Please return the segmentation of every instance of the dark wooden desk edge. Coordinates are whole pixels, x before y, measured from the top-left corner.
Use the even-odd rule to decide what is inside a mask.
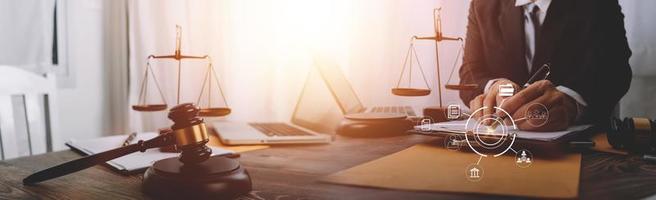
[[[240,161],[249,171],[254,180],[255,191],[241,199],[273,199],[281,197],[295,199],[440,199],[446,198],[473,199],[508,198],[500,196],[495,197],[469,194],[463,194],[403,191],[348,186],[318,182],[317,178],[402,150],[415,144],[432,141],[423,136],[413,135],[400,137],[365,139],[358,139],[338,137],[338,141],[329,145],[289,145],[243,153]],[[80,157],[80,155],[68,150],[0,162],[0,199],[105,199],[109,198],[128,199],[146,199],[140,191],[141,175],[121,176],[102,165],[71,175],[52,180],[38,186],[23,186],[20,180],[31,173],[58,163]],[[645,162],[635,156],[625,156],[594,152],[586,152],[583,157],[580,190],[579,197],[583,199],[638,199],[656,194],[656,165]]]

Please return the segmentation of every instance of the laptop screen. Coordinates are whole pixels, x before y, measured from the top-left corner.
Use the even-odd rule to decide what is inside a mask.
[[[312,66],[304,85],[291,120],[293,124],[321,133],[334,133],[337,126],[343,117],[343,116],[331,93],[316,68]]]
[[[332,60],[322,59],[316,59],[315,64],[319,70],[323,79],[337,102],[343,114],[357,113],[361,112],[365,109],[363,105],[352,87],[350,83],[342,72],[339,65]]]

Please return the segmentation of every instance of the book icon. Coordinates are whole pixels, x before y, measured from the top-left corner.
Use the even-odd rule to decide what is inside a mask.
[[[509,83],[505,84],[503,84],[499,85],[499,96],[504,97],[510,97],[514,95],[514,91],[515,91],[514,87]]]

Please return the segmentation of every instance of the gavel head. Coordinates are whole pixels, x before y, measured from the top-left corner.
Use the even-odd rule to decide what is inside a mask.
[[[613,148],[626,150],[630,153],[643,154],[648,154],[656,151],[656,120],[651,120],[647,118],[643,118],[635,117],[631,118],[627,117],[622,120],[618,118],[612,118],[610,125],[607,131],[607,139]]]
[[[203,119],[197,117],[200,109],[191,103],[185,103],[172,107],[167,117],[175,123],[171,127],[174,140],[176,145],[182,152],[179,160],[185,164],[193,164],[202,162],[208,159],[211,154],[211,149],[206,146],[206,143],[210,140]]]

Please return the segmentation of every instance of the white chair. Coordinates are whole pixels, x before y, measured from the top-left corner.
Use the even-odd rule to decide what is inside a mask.
[[[54,87],[54,81],[43,76],[15,67],[0,65],[0,160],[32,155],[53,151],[53,141],[50,117],[49,99]]]

